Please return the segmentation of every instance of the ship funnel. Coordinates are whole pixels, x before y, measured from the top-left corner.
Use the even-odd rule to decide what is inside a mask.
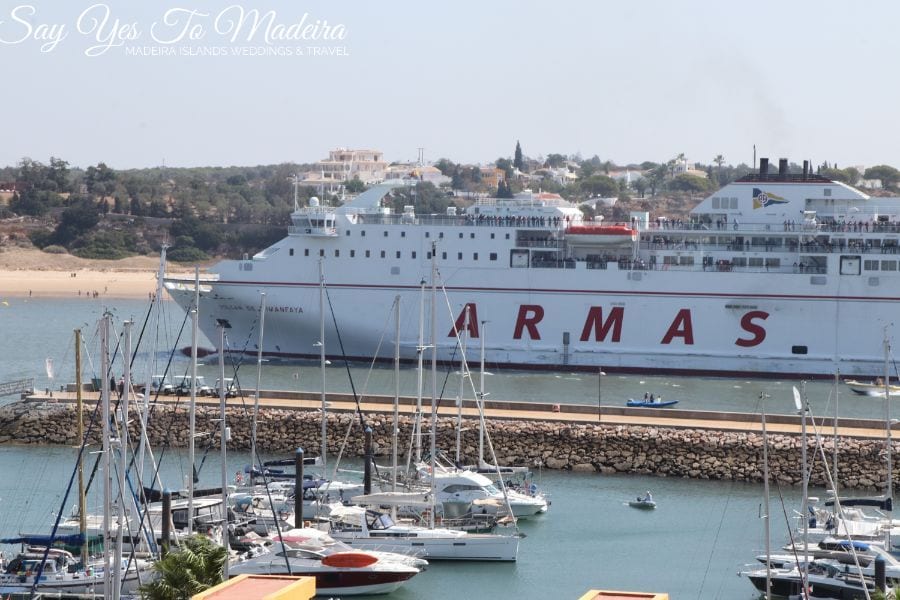
[[[765,179],[768,174],[768,158],[760,158],[759,169],[759,175],[761,179]]]
[[[779,158],[779,177],[783,179],[788,173],[788,159],[784,158]]]
[[[808,177],[809,173],[809,161],[804,159],[803,164],[803,177],[804,181]]]

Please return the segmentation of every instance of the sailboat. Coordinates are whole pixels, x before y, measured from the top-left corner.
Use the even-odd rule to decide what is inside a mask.
[[[392,464],[392,488],[390,492],[352,498],[353,503],[370,505],[376,501],[378,506],[390,508],[395,517],[398,508],[407,508],[416,505],[430,515],[428,526],[397,522],[392,516],[380,510],[364,506],[346,506],[335,504],[329,506],[329,531],[332,537],[354,547],[392,552],[418,556],[431,560],[516,561],[520,537],[516,535],[504,535],[485,533],[470,533],[466,531],[436,526],[433,517],[435,506],[433,493],[398,492],[396,479],[397,467],[398,422],[399,418],[397,407],[399,392],[399,363],[400,299],[398,295],[395,305],[396,330],[395,349],[395,408],[394,412]]]
[[[109,378],[104,376],[102,380],[101,403],[103,416],[104,508],[101,526],[98,533],[105,551],[101,558],[90,558],[88,551],[89,532],[85,509],[82,461],[85,445],[80,419],[81,413],[79,405],[79,433],[81,441],[76,469],[79,481],[78,498],[79,513],[75,532],[66,531],[58,519],[49,535],[27,535],[0,540],[3,543],[22,543],[23,549],[8,562],[0,576],[0,595],[15,594],[43,595],[100,594],[107,598],[118,599],[122,593],[134,592],[139,585],[152,577],[149,561],[123,556],[124,502],[128,495],[123,484],[125,457],[128,447],[126,430],[129,391],[125,392],[119,408],[116,450],[119,458],[118,493],[114,503],[112,491],[112,438]],[[102,373],[110,373],[108,347],[110,318],[108,314],[103,317],[100,330],[101,335]],[[81,331],[75,330],[76,380],[77,400],[81,401]],[[58,543],[70,543],[79,547],[80,557],[65,549],[55,547]],[[125,323],[125,356],[130,356],[130,323]],[[115,526],[111,520],[111,511],[115,503],[118,518]],[[130,373],[126,360],[125,381],[130,384]],[[67,491],[62,504],[69,496]]]

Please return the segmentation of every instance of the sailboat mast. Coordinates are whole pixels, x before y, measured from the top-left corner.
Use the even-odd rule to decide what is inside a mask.
[[[228,501],[227,456],[226,452],[229,435],[226,419],[226,404],[227,390],[225,382],[225,324],[220,321],[218,325],[219,331],[219,377],[220,383],[219,387],[220,413],[220,440],[221,448],[220,459],[221,463],[222,509],[222,545],[225,549],[226,553],[230,551],[228,535]],[[223,571],[225,581],[229,578],[229,560],[224,560]]]
[[[78,464],[78,499],[79,521],[79,531],[82,537],[81,550],[81,560],[83,565],[87,566],[88,550],[84,477],[83,451],[80,450]],[[84,444],[82,369],[81,362],[81,329],[75,329],[75,358],[76,370],[75,374],[77,411],[78,418],[77,423],[77,439],[80,446]]]
[[[138,470],[138,480],[143,486],[143,480],[145,456],[149,443],[146,432],[153,378],[155,371],[156,362],[155,358],[150,360],[147,369],[147,379],[141,404],[140,416],[141,420],[140,439],[137,464]],[[162,292],[165,274],[165,267],[167,244],[162,244],[159,267],[157,277],[156,294],[152,302],[156,305],[157,324],[161,323]]]
[[[395,298],[395,337],[394,360],[394,381],[395,387],[393,413],[392,444],[392,492],[397,492],[397,482],[399,430],[399,406],[400,384],[400,297],[398,294]]]
[[[478,408],[479,414],[479,428],[478,461],[477,468],[482,468],[484,464],[484,413],[485,381],[485,336],[486,321],[482,321],[479,333],[480,339],[480,383]]]
[[[418,337],[417,356],[418,361],[417,370],[417,397],[415,421],[415,460],[417,464],[422,461],[422,435],[421,431],[422,419],[423,384],[424,336],[425,289],[426,282],[423,278],[420,283],[420,304]]]
[[[809,502],[808,487],[809,481],[807,447],[807,417],[808,409],[806,393],[805,382],[802,382],[801,432],[802,486],[802,505],[803,522],[804,558],[802,571],[801,584],[805,587],[808,581],[809,567],[809,560],[808,535],[809,523],[808,506]]]
[[[101,322],[101,371],[102,375],[101,390],[102,445],[103,463],[103,543],[104,565],[104,589],[107,594],[112,588],[112,579],[110,537],[110,510],[112,499],[112,476],[110,448],[110,380],[109,349],[109,337],[110,317],[109,313],[105,313]]]
[[[430,308],[431,326],[431,381],[432,385],[431,400],[431,434],[430,447],[431,477],[431,491],[430,495],[432,504],[429,516],[429,527],[433,529],[435,524],[435,509],[436,467],[436,440],[437,418],[437,340],[436,317],[436,245],[432,245],[431,286],[431,304]]]
[[[260,396],[261,372],[263,357],[263,347],[264,327],[266,308],[266,291],[260,292],[260,325],[258,341],[256,389],[255,394],[251,428],[251,471],[250,476],[252,484],[253,473],[256,464],[257,456],[256,441],[257,443],[257,424]],[[224,378],[222,382],[223,387],[225,385]]]
[[[766,553],[766,599],[771,598],[771,551],[770,528],[770,499],[769,476],[768,453],[768,442],[766,424],[766,408],[765,404],[766,394],[761,393],[760,397],[763,402],[763,407],[761,419],[763,442],[763,472],[764,478],[765,524],[765,530],[764,534]]]
[[[194,304],[191,314],[192,327],[191,350],[191,376],[189,410],[189,464],[190,472],[188,476],[188,505],[187,509],[188,515],[187,522],[189,534],[193,533],[193,507],[195,456],[195,435],[196,421],[195,417],[196,403],[197,364],[198,326],[199,296],[199,267],[195,267],[195,293]]]
[[[124,517],[124,511],[126,496],[125,490],[127,461],[126,457],[128,446],[128,421],[129,399],[131,383],[130,359],[131,355],[131,331],[133,323],[127,320],[123,325],[123,359],[124,359],[122,392],[119,404],[120,410],[118,444],[118,460],[117,529],[116,547],[114,563],[114,570],[115,582],[112,591],[112,600],[119,600],[121,591],[121,583],[124,577],[122,562],[123,558],[122,553],[125,526]]]
[[[886,442],[886,483],[885,492],[886,500],[891,502],[886,505],[892,507],[893,487],[892,450],[892,431],[890,403],[889,365],[890,345],[886,330],[883,341],[884,349],[884,386],[885,414]],[[891,526],[885,527],[885,548],[891,549]]]
[[[322,259],[319,260],[319,290],[320,326],[319,338],[320,354],[321,384],[321,408],[322,412],[321,429],[321,456],[323,473],[327,479],[327,417],[326,386],[326,364],[325,341],[325,288],[324,263]]]
[[[833,484],[835,497],[839,496],[838,482],[839,480],[839,429],[838,425],[839,421],[839,388],[840,378],[839,369],[836,369],[834,385],[835,393],[835,409],[833,425]]]
[[[468,331],[469,315],[470,317],[468,303],[465,308],[462,331],[457,332],[461,351],[460,354],[460,364],[459,387],[457,402],[456,446],[456,453],[455,458],[457,465],[461,464],[461,440],[462,418],[462,409],[464,390],[464,385],[468,371],[465,351],[466,349],[466,336]]]

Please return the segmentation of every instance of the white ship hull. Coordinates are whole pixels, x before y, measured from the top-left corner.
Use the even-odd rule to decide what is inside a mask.
[[[861,265],[891,257],[886,249],[807,251],[794,247],[816,237],[787,232],[788,225],[748,224],[740,230],[653,229],[652,223],[643,225],[639,242],[622,247],[613,260],[601,260],[584,248],[560,244],[546,253],[547,239],[563,239],[564,226],[543,222],[522,224],[465,222],[454,218],[435,224],[368,220],[338,212],[333,230],[295,229],[291,236],[248,260],[224,261],[212,269],[212,280],[201,281],[200,327],[210,339],[217,339],[216,319],[227,320],[230,348],[255,355],[261,291],[268,295],[264,354],[288,358],[317,357],[319,333],[319,264],[322,260],[326,291],[326,346],[328,355],[369,360],[381,347],[381,359],[392,360],[393,331],[391,307],[397,295],[401,303],[401,358],[416,360],[422,283],[431,284],[431,245],[436,242],[438,359],[459,361],[453,323],[462,325],[467,304],[470,308],[469,337],[485,336],[486,359],[490,364],[521,368],[669,372],[673,373],[830,376],[834,374],[875,376],[883,371],[883,339],[897,312],[900,284],[897,272],[867,273]],[[193,280],[168,279],[166,290],[184,308],[190,307],[194,293]],[[770,236],[776,248],[748,246],[752,234]],[[430,344],[430,289],[425,290],[426,344]],[[749,193],[755,182],[740,188],[734,194]],[[547,255],[561,259],[548,269]],[[700,246],[689,241],[702,233]],[[890,243],[882,233],[879,246]],[[749,259],[750,266],[732,266]],[[598,246],[597,255],[610,252]],[[827,242],[837,244],[838,233]]]

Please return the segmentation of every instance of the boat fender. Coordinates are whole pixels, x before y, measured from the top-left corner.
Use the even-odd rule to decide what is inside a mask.
[[[557,413],[561,412],[560,411],[560,405],[558,404],[553,404],[552,407],[552,412]]]

